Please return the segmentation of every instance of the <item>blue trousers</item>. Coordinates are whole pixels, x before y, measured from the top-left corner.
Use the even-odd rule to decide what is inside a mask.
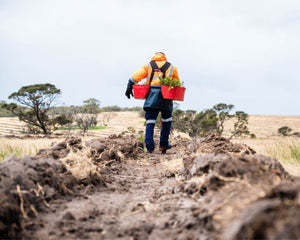
[[[146,114],[145,112],[146,123],[146,127],[145,142],[148,152],[153,152],[153,151],[155,147],[155,143],[153,139],[154,130],[155,122],[160,111],[161,113],[161,118],[162,120],[161,125],[162,123],[160,134],[160,147],[168,147],[169,145],[169,138],[172,122],[172,111],[168,111],[151,108],[145,108]]]

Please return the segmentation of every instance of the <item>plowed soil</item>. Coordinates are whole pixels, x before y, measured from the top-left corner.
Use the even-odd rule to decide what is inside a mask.
[[[225,138],[214,136],[190,140],[179,137],[171,141],[178,146],[161,155],[158,151],[150,154],[144,152],[144,145],[137,137],[114,135],[104,139],[93,139],[84,143],[80,138],[70,138],[55,144],[49,149],[43,149],[34,157],[25,157],[18,160],[14,155],[0,163],[0,238],[35,239],[215,239],[300,239],[300,180],[288,174],[277,160],[256,154],[254,149],[242,144],[233,144]]]

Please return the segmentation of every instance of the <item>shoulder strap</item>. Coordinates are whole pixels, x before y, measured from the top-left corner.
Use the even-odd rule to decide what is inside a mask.
[[[150,64],[152,68],[152,70],[150,78],[150,83],[149,83],[150,85],[153,78],[155,70],[155,69],[159,69],[155,61],[151,61]]]
[[[160,69],[162,73],[163,71],[163,78],[165,78],[165,75],[167,74],[165,74],[167,70],[170,66],[171,64],[168,62],[166,62]]]
[[[151,61],[150,64],[152,68],[152,70],[150,78],[150,84],[152,80],[154,75],[155,69],[159,69],[163,74],[163,78],[165,78],[165,75],[167,74],[165,74],[168,68],[169,68],[171,64],[168,62],[166,62],[160,69],[157,65],[155,61]]]

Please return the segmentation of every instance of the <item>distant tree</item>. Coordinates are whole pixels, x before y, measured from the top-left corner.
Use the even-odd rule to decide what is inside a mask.
[[[120,109],[118,110],[117,108],[115,111],[111,111],[111,112],[122,111],[129,111],[138,112],[144,109],[141,108],[143,107],[125,107],[121,108],[121,107],[115,106],[115,107]],[[106,112],[108,111],[106,107],[103,107],[101,110],[101,112]]]
[[[63,126],[70,124],[72,124],[73,120],[70,116],[68,116],[65,114],[61,114],[57,116],[51,121],[51,122],[55,129],[57,129],[57,125],[62,127]]]
[[[216,112],[212,109],[208,109],[201,112],[197,114],[196,111],[192,110],[183,111],[179,109],[178,109],[173,112],[173,121],[172,125],[174,130],[176,129],[176,130],[187,133],[192,137],[200,135],[201,136],[209,134],[213,132],[216,132],[217,126],[217,116]]]
[[[299,132],[295,132],[291,135],[295,136],[300,137],[300,133]]]
[[[229,113],[234,107],[234,105],[230,104],[219,103],[219,104],[214,105],[213,109],[215,110],[218,116],[217,125],[217,133],[221,135],[223,135],[222,134],[224,130],[224,124],[226,120],[228,120],[234,116],[229,114]]]
[[[284,126],[278,129],[278,133],[283,136],[289,136],[291,134],[292,130],[292,129],[287,126]]]
[[[217,114],[214,109],[209,109],[205,110],[196,115],[194,120],[193,122],[193,126],[192,131],[190,135],[193,136],[195,133],[195,136],[198,135],[204,136],[210,134],[211,134],[217,131],[217,125],[218,121]]]
[[[122,108],[118,106],[114,105],[115,106],[107,106],[102,108],[102,111],[107,112],[118,112],[122,110]]]
[[[21,106],[14,103],[6,104],[8,103],[2,103],[0,106],[10,111],[17,116],[18,116],[20,121],[23,121],[34,127],[34,128],[41,129],[44,134],[46,135],[50,133],[51,123],[48,113],[52,106],[56,98],[61,94],[61,90],[56,88],[54,85],[48,83],[44,84],[38,84],[26,86],[23,87],[16,92],[12,93],[8,98],[15,101],[21,105]]]
[[[171,131],[177,130],[183,132],[187,132],[187,124],[189,124],[189,122],[185,121],[185,113],[184,111],[179,109],[175,109],[173,112],[172,117],[173,118],[172,127]],[[189,121],[191,120],[189,119],[188,119]]]
[[[96,114],[100,113],[100,101],[94,98],[90,98],[82,102],[85,104],[81,107],[81,113]]]
[[[84,104],[81,108],[80,106],[79,112],[76,117],[75,120],[77,124],[78,127],[83,130],[83,134],[84,134],[91,128],[97,125],[97,116],[100,111],[100,101],[94,98],[91,98],[84,101],[83,102]]]
[[[0,101],[0,117],[14,117],[15,115],[13,113],[2,107],[5,103],[6,105],[6,102],[4,101]]]
[[[231,131],[232,135],[228,138],[230,139],[235,136],[240,136],[244,134],[249,135],[250,133],[248,129],[248,119],[249,115],[246,113],[242,111],[236,111],[234,115],[234,118],[236,118],[236,122],[234,124],[234,128],[232,132]]]
[[[289,126],[284,126],[278,129],[278,134],[282,135],[283,136],[293,136],[300,137],[300,133],[298,132],[291,132],[294,130],[288,127]]]

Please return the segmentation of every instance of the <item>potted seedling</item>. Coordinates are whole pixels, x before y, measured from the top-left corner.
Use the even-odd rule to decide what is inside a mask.
[[[146,99],[150,89],[150,84],[147,84],[147,82],[143,82],[145,83],[138,84],[134,84],[133,87],[134,98],[137,99],[142,99],[142,100]]]
[[[163,95],[163,98],[168,99],[182,101],[184,100],[184,98],[186,87],[185,89],[184,84],[182,81],[181,83],[179,79],[171,79],[170,77],[166,77],[164,78],[160,77],[162,95]]]

